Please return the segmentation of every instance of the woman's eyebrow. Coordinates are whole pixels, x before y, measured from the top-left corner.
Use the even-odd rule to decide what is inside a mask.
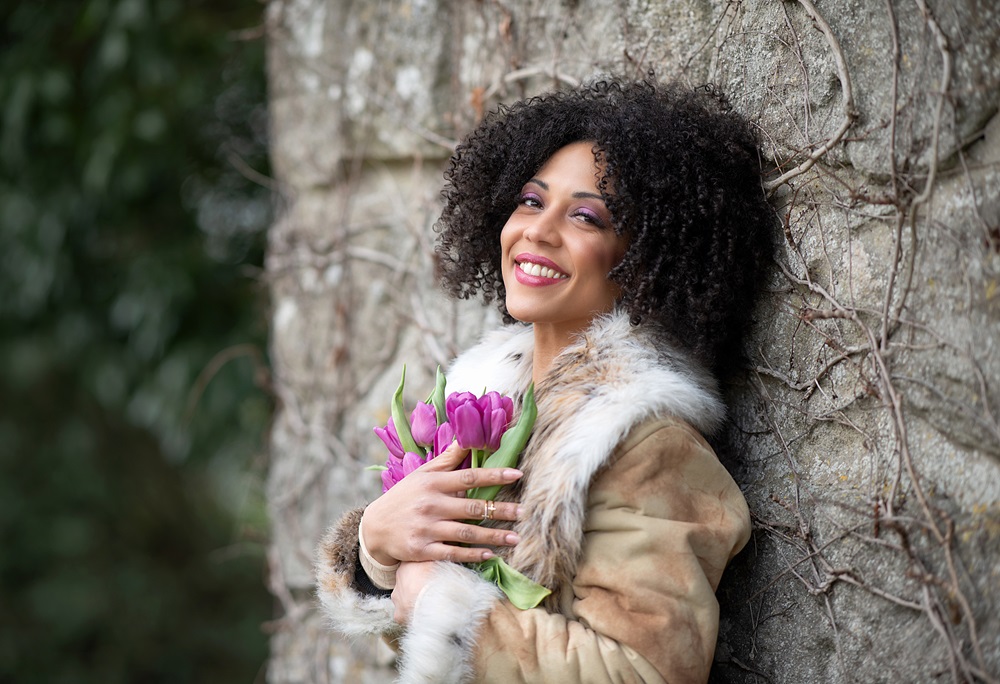
[[[585,198],[590,198],[604,201],[604,197],[599,194],[583,191],[573,192],[571,196],[578,199]],[[545,182],[537,178],[533,178],[528,181],[528,183],[535,184],[542,188],[543,190],[548,191],[550,186]]]

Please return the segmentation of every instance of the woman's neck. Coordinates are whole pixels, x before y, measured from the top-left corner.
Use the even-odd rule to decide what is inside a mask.
[[[533,328],[534,341],[532,365],[532,379],[536,386],[545,378],[551,367],[553,360],[573,341],[574,337],[586,327],[577,326],[570,328],[550,324],[534,323]]]

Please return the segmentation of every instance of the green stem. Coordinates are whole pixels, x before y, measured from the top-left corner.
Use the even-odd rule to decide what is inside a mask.
[[[405,380],[406,366],[403,366],[401,381],[394,394],[391,405],[391,413],[394,425],[402,447],[405,452],[411,452],[423,456],[427,455],[425,450],[416,443],[412,435],[408,419],[403,408],[403,395]]]
[[[435,408],[437,425],[440,425],[447,421],[446,406],[446,378],[439,365],[436,370],[436,378],[435,387],[428,399],[426,403],[432,404]]]

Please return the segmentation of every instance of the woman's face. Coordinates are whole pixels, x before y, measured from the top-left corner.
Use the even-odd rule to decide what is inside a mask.
[[[601,171],[592,152],[593,142],[576,142],[557,151],[522,188],[517,207],[501,231],[502,265],[507,311],[519,321],[554,326],[555,331],[568,335],[586,329],[595,315],[610,311],[619,293],[619,287],[608,280],[608,273],[622,259],[627,247],[627,238],[615,234],[609,212],[597,187]]]

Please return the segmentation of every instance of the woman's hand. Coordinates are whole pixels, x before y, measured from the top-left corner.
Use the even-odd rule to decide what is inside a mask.
[[[481,546],[513,546],[520,540],[512,531],[479,526],[462,521],[483,519],[486,502],[463,497],[466,490],[475,487],[510,484],[521,477],[522,473],[515,469],[480,468],[456,470],[469,452],[454,443],[441,454],[408,475],[368,506],[364,512],[361,527],[365,545],[370,555],[381,564],[391,565],[399,561],[419,561],[444,560],[460,563],[480,562],[493,556],[493,552]],[[499,520],[515,521],[518,516],[518,504],[511,502],[496,502],[492,518]]]
[[[418,597],[423,589],[427,584],[435,566],[433,562],[402,562],[399,567],[396,574],[396,583],[391,596],[395,609],[393,618],[398,624],[406,626],[411,618]]]

